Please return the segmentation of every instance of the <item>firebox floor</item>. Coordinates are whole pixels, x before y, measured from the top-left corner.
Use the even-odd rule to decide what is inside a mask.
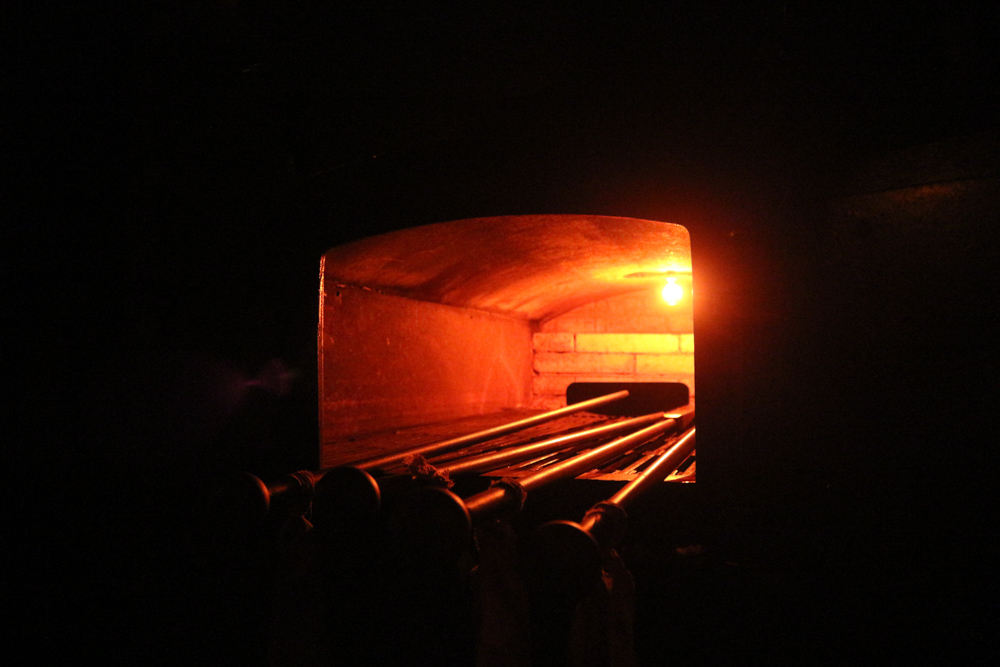
[[[321,450],[321,466],[325,468],[347,464],[389,453],[402,451],[432,443],[488,429],[543,413],[542,409],[520,408],[403,428],[350,436],[323,443]],[[489,441],[489,446],[494,448],[503,443],[526,441],[572,428],[585,426],[607,418],[591,413],[581,412],[533,427],[505,437]]]
[[[544,412],[531,409],[512,409],[496,413],[474,416],[411,427],[353,436],[323,444],[321,466],[326,468],[350,464],[389,453],[398,452],[488,429]],[[448,461],[520,444],[525,444],[619,419],[588,412],[578,412],[549,422],[433,457],[431,462],[437,466]],[[673,438],[668,438],[666,442],[644,449],[640,447],[581,477],[621,481],[632,479],[661,452],[671,445]],[[547,455],[536,461],[526,461],[485,474],[489,476],[519,477],[574,453],[566,451]],[[695,470],[694,453],[688,461],[670,477],[670,481],[694,481]]]

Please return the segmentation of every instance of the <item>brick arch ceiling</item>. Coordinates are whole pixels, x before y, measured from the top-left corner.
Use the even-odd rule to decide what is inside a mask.
[[[656,273],[691,271],[690,242],[687,230],[681,225],[621,217],[570,215],[533,215],[469,219],[415,227],[368,238],[331,249],[324,257],[324,278],[327,290],[331,284],[352,285],[416,299],[501,313],[531,320],[546,320],[589,302],[645,288],[660,280]],[[626,278],[630,274],[654,274],[643,278]]]

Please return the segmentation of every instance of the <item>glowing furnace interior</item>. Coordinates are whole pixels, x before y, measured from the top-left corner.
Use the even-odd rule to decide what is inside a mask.
[[[375,441],[364,436],[459,419],[536,412],[565,405],[567,388],[574,383],[658,382],[682,383],[694,397],[694,339],[690,237],[684,226],[660,222],[605,216],[540,215],[461,220],[407,229],[362,240],[332,249],[322,258],[319,333],[319,375],[322,465],[331,466],[358,458]]]

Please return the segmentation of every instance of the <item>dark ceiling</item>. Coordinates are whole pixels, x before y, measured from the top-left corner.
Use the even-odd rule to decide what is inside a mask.
[[[111,262],[189,237],[194,245],[225,240],[248,247],[299,234],[313,254],[340,241],[413,224],[487,215],[573,211],[675,220],[700,204],[789,188],[826,190],[861,155],[992,129],[997,106],[995,24],[987,9],[940,3],[888,10],[867,3],[759,2],[676,2],[586,11],[557,3],[439,8],[407,3],[337,3],[320,0],[273,0],[198,2],[164,0],[111,15],[80,8],[48,13],[29,25],[44,32],[14,31],[25,47],[11,63],[7,142],[13,147],[3,197],[16,204],[29,188],[44,201],[56,192],[101,205],[108,224],[67,238],[67,245],[99,236]]]

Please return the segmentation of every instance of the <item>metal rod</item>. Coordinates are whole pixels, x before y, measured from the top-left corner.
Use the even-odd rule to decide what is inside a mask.
[[[625,509],[634,499],[653,486],[660,483],[688,457],[695,447],[695,427],[688,430],[646,470],[627,484],[609,499],[596,505],[588,511],[579,525],[580,529],[589,534],[601,548],[610,548],[623,536],[627,517]]]
[[[316,486],[325,475],[334,470],[352,469],[360,472],[377,468],[402,461],[405,457],[432,452],[440,452],[483,441],[571,414],[627,397],[628,391],[624,390],[520,420],[470,434],[366,461],[350,466],[339,466],[313,471],[303,470],[285,476],[267,485],[254,475],[246,474],[238,480],[241,490],[237,494],[251,498],[246,503],[254,508],[248,512],[261,518],[267,515],[274,499],[281,498],[291,500],[301,498],[306,500],[311,499]],[[365,489],[366,495],[372,495],[375,503],[379,502],[379,484],[372,480],[373,492]]]
[[[500,484],[463,501],[474,520],[518,507],[523,500],[523,494],[554,481],[586,472],[603,461],[625,451],[630,447],[642,443],[675,426],[675,419],[665,419],[652,425],[554,465],[536,473],[519,478],[516,485]]]
[[[607,444],[520,479],[519,482],[526,491],[545,485],[555,480],[584,473],[592,469],[603,461],[626,451],[632,446],[645,442],[675,426],[674,420],[666,419],[643,429],[617,439]]]
[[[470,457],[453,462],[435,466],[438,470],[451,474],[482,472],[498,469],[508,464],[520,461],[533,455],[538,455],[560,449],[568,445],[632,429],[664,419],[665,413],[660,412],[612,423],[546,439],[541,441],[520,446],[511,447]]]
[[[465,445],[474,444],[556,419],[571,414],[609,403],[627,397],[629,393],[627,389],[509,423],[457,437],[413,448],[400,452],[392,453],[359,461],[351,465],[367,470],[382,468],[399,463],[408,457],[448,451]]]
[[[637,496],[652,486],[661,482],[685,460],[695,448],[695,427],[691,427],[667,450],[650,466],[611,497],[609,502],[625,507]]]
[[[551,521],[538,528],[533,537],[534,547],[531,552],[531,570],[536,573],[534,585],[559,593],[558,600],[568,609],[572,609],[576,602],[600,580],[605,550],[614,546],[624,535],[627,518],[624,506],[654,484],[662,482],[693,450],[695,442],[695,430],[692,426],[646,470],[606,501],[598,503],[588,511],[580,524],[565,520]]]

